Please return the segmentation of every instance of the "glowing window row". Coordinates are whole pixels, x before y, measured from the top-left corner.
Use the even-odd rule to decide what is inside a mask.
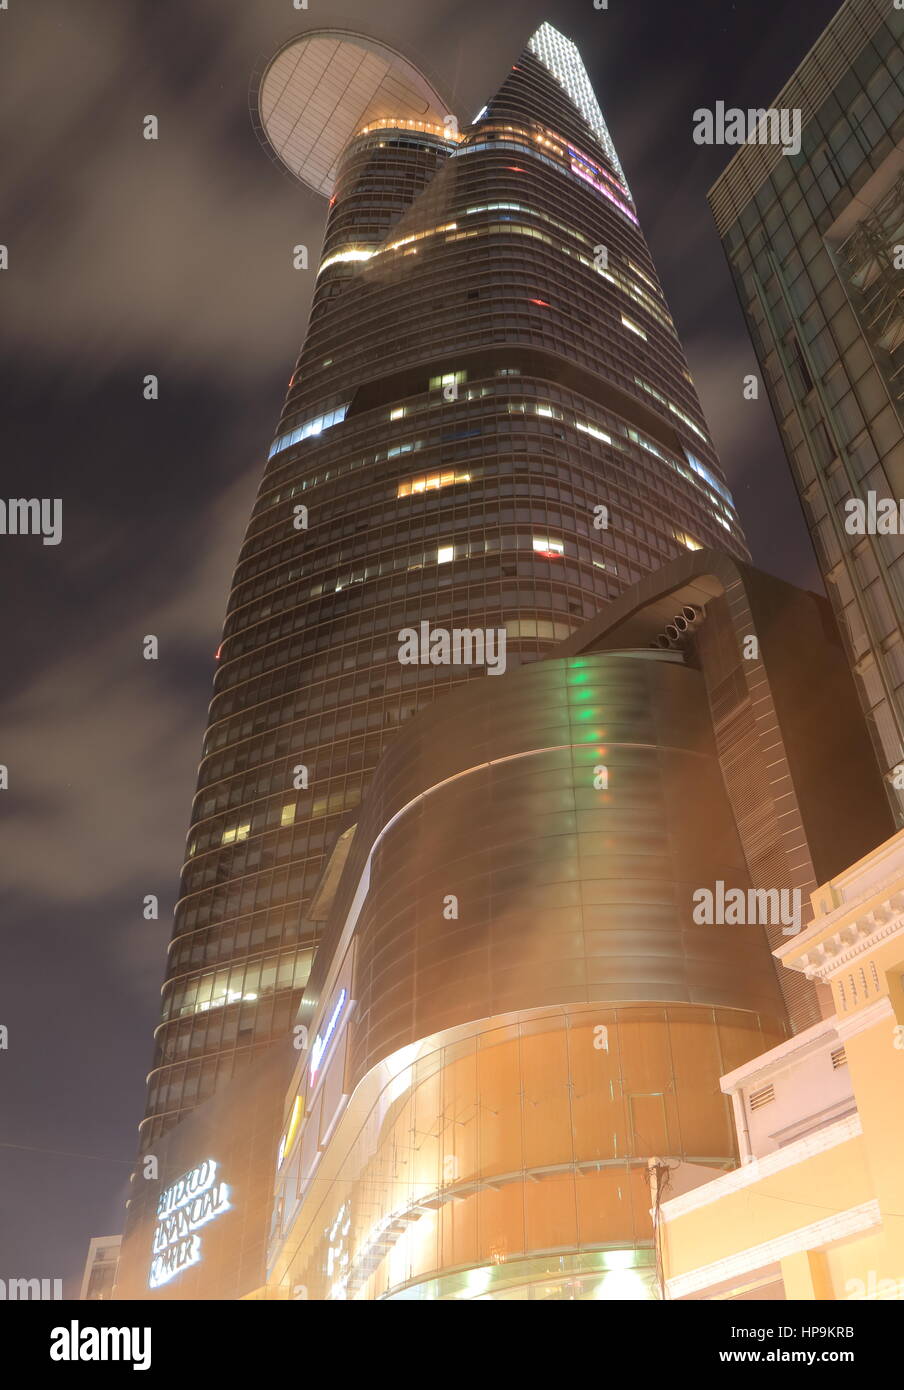
[[[527,548],[528,542],[525,537],[511,537],[512,544],[503,545],[498,537],[490,537],[452,544],[445,544],[407,556],[393,556],[382,562],[376,562],[342,574],[337,578],[313,586],[309,593],[312,598],[325,593],[339,592],[352,585],[400,571],[414,571],[435,565],[506,551]],[[565,549],[564,542],[558,539],[544,536],[530,538],[531,553],[550,559],[557,559],[564,556]]]
[[[625,424],[619,431],[628,439],[670,467],[697,487],[703,482],[716,496],[706,495],[715,519],[728,532],[738,525],[732,493],[689,449],[683,449],[690,469],[639,431]],[[569,419],[555,404],[530,400],[510,401],[506,405],[509,414],[531,414],[549,420],[557,420],[614,448],[620,448],[618,439],[589,421],[574,417]],[[416,452],[426,445],[425,439],[412,439],[361,459],[353,460],[296,483],[286,494],[289,498],[358,467]],[[398,486],[397,498],[419,495],[454,482],[471,481],[471,474],[454,474],[449,478],[450,469],[432,474],[423,474],[424,486],[413,486],[421,478],[404,480]],[[454,371],[430,378],[430,386],[434,389],[453,381],[463,385],[467,380],[467,371]],[[468,399],[491,394],[493,389],[485,385],[480,391],[469,392]],[[427,478],[441,478],[446,481],[433,482],[427,487]],[[361,582],[365,575],[361,575],[351,582]],[[311,593],[324,591],[322,586]],[[405,413],[408,407],[397,407]]]
[[[303,951],[290,955],[274,956],[250,963],[210,972],[191,982],[176,987],[164,1006],[162,1017],[164,1021],[169,1018],[204,1012],[238,1002],[253,1002],[277,989],[300,988],[307,982],[313,951]]]
[[[571,165],[565,165],[541,152],[523,140],[506,139],[489,142],[482,142],[461,146],[453,152],[452,158],[456,158],[487,150],[496,151],[506,149],[515,150],[547,165],[561,173],[569,173],[574,177],[578,177],[601,193],[635,226],[639,226],[639,219],[610,189],[588,171],[584,173],[574,161]]]
[[[312,436],[317,435],[336,424],[341,423],[346,417],[350,402],[348,402],[307,421],[276,439],[270,449],[268,458],[272,458],[277,453]]]
[[[464,139],[463,135],[457,132],[451,132],[444,126],[428,122],[404,118],[378,118],[364,126],[356,133],[356,137],[363,136],[378,130],[389,129],[399,129],[412,130],[435,135],[452,143],[457,143]]]
[[[723,510],[720,499],[728,503],[731,513],[727,520],[717,514],[717,518],[727,530],[737,523],[732,493],[722,482],[685,447],[684,452],[692,472],[641,432],[626,426],[620,433],[668,465],[698,487],[701,479],[718,496],[707,499],[719,513]],[[420,450],[428,441],[417,439],[403,442],[364,458],[344,463],[295,484],[284,494],[278,494],[271,505],[276,505],[284,496],[288,498],[359,467],[369,466],[380,461]],[[547,403],[528,401],[508,401],[505,406],[509,414],[536,414],[542,418],[554,418],[613,447],[619,447],[617,439],[594,424],[575,418],[567,419],[562,410]],[[459,385],[467,383],[467,372],[461,370],[437,375],[430,379],[430,389],[438,389],[453,382]],[[493,394],[493,388],[485,387],[471,390],[463,399],[472,400]],[[639,378],[634,379],[666,405],[671,404],[664,396]],[[401,418],[408,413],[409,407],[396,407],[390,413],[393,419]],[[409,409],[417,411],[434,408],[446,401],[435,401]],[[420,489],[411,488],[411,494],[398,492],[397,497],[409,496]],[[507,375],[516,373],[516,369],[505,369]]]
[[[665,396],[649,383],[635,375],[634,377],[635,383],[656,400],[667,407],[669,411],[682,421],[685,425],[698,435],[705,442],[709,442],[706,433],[675,403]]]
[[[625,427],[624,434],[632,441],[677,471],[689,481],[699,486],[698,478],[703,479],[718,496],[706,499],[716,512],[716,519],[728,530],[735,523],[733,498],[727,487],[685,447],[684,452],[693,473],[642,433],[631,427]],[[588,422],[576,419],[568,420],[562,410],[549,404],[511,403],[507,406],[509,413],[527,414],[534,413],[542,417],[552,418],[571,425],[579,431],[590,435],[609,445],[619,447],[618,441],[609,434]],[[720,498],[725,500],[732,509],[732,514],[719,515],[724,511]]]
[[[301,802],[302,816],[304,820],[316,819],[357,804],[362,789],[360,783],[349,783],[343,792],[336,792],[315,798],[307,804]],[[251,821],[247,820],[238,825],[223,829],[218,847],[242,842],[248,839],[251,833]],[[286,828],[295,824],[299,811],[299,802],[290,802],[279,808],[279,828]],[[269,811],[267,823],[256,828],[255,833],[261,833],[277,825]],[[193,842],[190,851],[190,858],[195,855],[198,842]]]
[[[398,485],[397,497],[400,498],[440,489],[454,484],[471,481],[471,473],[457,473],[453,470],[426,475],[403,482]]]
[[[551,238],[541,236],[529,226],[496,222],[477,232],[460,232],[457,223],[449,223],[421,231],[417,234],[378,249],[347,248],[332,254],[319,266],[318,275],[332,264],[345,261],[361,262],[408,245],[412,242],[443,233],[458,232],[458,235],[446,235],[445,240],[449,243],[490,232],[533,236],[550,245],[557,245]],[[611,263],[605,267],[560,243],[557,249],[579,261],[625,292],[671,332],[676,333],[672,319],[649,294]],[[582,233],[542,211],[517,202],[494,202],[466,208],[460,216],[471,216],[490,211],[517,211],[545,222],[589,245],[589,239]],[[639,275],[659,294],[658,289],[632,261],[628,261],[634,271]]]

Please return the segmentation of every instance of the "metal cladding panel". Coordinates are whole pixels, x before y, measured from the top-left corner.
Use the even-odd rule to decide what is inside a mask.
[[[840,641],[827,601],[716,552],[700,551],[649,576],[561,646],[569,654],[647,644],[683,605],[694,605],[705,618],[686,641],[703,673],[722,773],[754,887],[799,892],[804,927],[810,914],[810,892],[889,836],[893,827]],[[793,1030],[802,1031],[820,1018],[822,1002],[812,981],[776,965]],[[765,928],[772,950],[787,941],[779,927]]]
[[[384,1056],[423,1037],[482,1017],[564,1003],[669,1001],[748,1010],[776,1023],[785,1015],[763,929],[758,926],[704,926],[693,923],[694,891],[717,882],[745,889],[751,884],[719,769],[701,673],[649,655],[596,654],[585,658],[549,661],[463,687],[417,717],[377,770],[311,983],[312,1002],[323,985],[361,875],[369,862],[371,886],[357,922],[356,1011],[352,1027],[352,1086]],[[595,787],[595,768],[607,768],[608,789]]]

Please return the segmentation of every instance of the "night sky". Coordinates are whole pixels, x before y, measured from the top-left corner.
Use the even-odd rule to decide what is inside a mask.
[[[252,76],[284,41],[308,28],[353,28],[401,48],[451,93],[463,124],[485,104],[539,22],[547,19],[579,44],[622,161],[758,566],[810,588],[819,577],[768,403],[742,400],[741,377],[757,370],[705,195],[733,151],[692,144],[695,107],[768,105],[835,12],[836,1],[613,0],[601,11],[589,0],[310,0],[307,12],[281,0],[12,0],[0,16],[1,242],[9,246],[9,269],[0,273],[3,497],[63,498],[62,544],[0,535],[0,762],[9,766],[9,789],[1,792],[0,1022],[9,1029],[9,1050],[0,1052],[0,1277],[62,1277],[76,1294],[89,1238],[120,1231],[208,702],[231,574],[304,329],[314,273],[292,269],[292,246],[307,243],[316,269],[326,206],[268,160],[251,128],[247,97]],[[160,921],[143,921],[142,899],[159,895]],[[144,635],[159,637],[160,660],[142,659]],[[143,377],[159,376],[160,400],[143,400]],[[142,138],[145,115],[159,117],[159,140]]]

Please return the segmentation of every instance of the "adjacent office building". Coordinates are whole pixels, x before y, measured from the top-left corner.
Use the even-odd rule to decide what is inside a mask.
[[[771,105],[801,111],[801,152],[787,155],[775,144],[748,144],[739,151],[711,190],[710,200],[825,580],[841,628],[878,759],[899,825],[904,819],[904,777],[895,773],[904,756],[904,375],[904,10],[879,0],[848,0]],[[878,519],[882,498],[892,519]]]

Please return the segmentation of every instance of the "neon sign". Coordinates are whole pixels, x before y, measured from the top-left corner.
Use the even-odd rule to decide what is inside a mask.
[[[148,1282],[150,1288],[158,1288],[186,1269],[199,1262],[201,1258],[201,1238],[196,1232],[209,1222],[230,1209],[228,1185],[216,1181],[217,1162],[207,1159],[179,1179],[161,1194],[157,1206],[157,1223],[153,1243],[153,1253]]]
[[[310,1068],[310,1077],[313,1082],[336,1027],[347,997],[347,991],[344,987],[341,991],[333,1011],[323,1033],[316,1036],[312,1049]]]

